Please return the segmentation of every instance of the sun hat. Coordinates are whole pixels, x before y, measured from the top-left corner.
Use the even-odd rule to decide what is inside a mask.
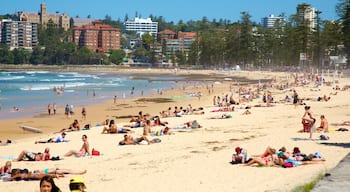
[[[83,184],[86,189],[86,187],[85,182],[83,178],[81,177],[75,177],[70,180],[70,184]]]

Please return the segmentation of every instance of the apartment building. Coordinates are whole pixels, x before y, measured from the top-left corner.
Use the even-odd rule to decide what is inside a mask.
[[[178,51],[185,53],[187,53],[190,51],[192,43],[196,40],[196,32],[178,32],[175,38],[171,39],[166,39],[166,54],[169,55]]]
[[[31,49],[37,45],[38,45],[38,24],[33,22],[21,21],[3,20],[0,22],[1,30],[1,36],[0,40],[1,44],[8,46],[11,50],[16,48],[20,48]]]
[[[297,14],[299,19],[298,20],[298,24],[307,24],[311,31],[315,31],[315,30],[317,26],[317,12],[318,12],[316,8],[310,7],[310,5],[304,4],[300,4],[302,5],[298,5],[297,10]]]
[[[20,21],[24,21],[41,24],[44,27],[51,22],[56,25],[56,26],[65,30],[66,32],[70,27],[70,18],[68,14],[64,13],[60,14],[60,13],[53,14],[47,13],[47,7],[45,3],[44,3],[40,5],[40,12],[38,13],[24,12],[19,12],[19,15]]]
[[[103,24],[99,21],[95,21],[91,24],[87,24],[80,27],[74,27],[73,32],[73,42],[80,47],[85,46],[90,50],[94,52],[103,52],[107,51],[111,49],[118,50],[120,49],[120,29],[118,28],[114,28],[109,25]]]
[[[265,28],[273,28],[275,26],[276,22],[279,22],[280,24],[284,23],[284,18],[282,17],[277,17],[272,14],[267,17],[262,18],[262,26]]]
[[[158,32],[158,22],[153,22],[151,19],[151,18],[144,19],[136,17],[134,20],[128,20],[123,23],[123,31],[134,31],[141,36],[146,33],[148,33],[156,37]]]

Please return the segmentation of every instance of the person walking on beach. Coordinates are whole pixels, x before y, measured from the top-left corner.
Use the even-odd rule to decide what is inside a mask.
[[[115,94],[114,99],[114,104],[116,104],[117,100],[117,96]]]
[[[81,115],[82,113],[82,119],[85,120],[86,120],[86,118],[87,112],[85,107],[83,107],[82,110]]]
[[[57,111],[57,104],[55,103],[53,103],[53,114],[56,115]]]
[[[70,118],[70,108],[68,104],[66,104],[65,110],[65,114],[67,118]]]
[[[52,105],[50,104],[49,103],[47,108],[48,110],[48,115],[51,115],[52,109]]]

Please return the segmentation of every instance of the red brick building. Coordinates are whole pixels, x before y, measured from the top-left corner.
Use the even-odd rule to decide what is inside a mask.
[[[87,24],[80,27],[74,27],[73,32],[73,42],[77,44],[80,47],[84,46],[88,47],[89,50],[96,52],[103,52],[107,51],[111,49],[118,50],[120,49],[120,29],[118,28],[114,28],[109,25],[103,24],[99,21],[95,21],[91,24]]]

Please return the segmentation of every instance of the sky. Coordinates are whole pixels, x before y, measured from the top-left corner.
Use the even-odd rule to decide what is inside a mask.
[[[93,0],[2,0],[0,7],[0,14],[11,14],[18,11],[35,12],[39,12],[41,3],[46,3],[48,13],[54,13],[57,11],[61,13],[65,12],[71,17],[76,17],[85,18],[89,15],[95,19],[104,19],[106,15],[110,15],[114,21],[118,19],[124,20],[126,14],[131,19],[138,15],[139,17],[146,18],[150,15],[157,16],[161,16],[168,22],[172,21],[176,23],[180,20],[186,22],[190,20],[200,20],[205,16],[211,21],[214,19],[226,19],[232,22],[239,21],[241,17],[241,12],[247,12],[252,16],[251,20],[260,24],[262,18],[272,14],[277,16],[283,13],[288,17],[296,13],[296,8],[298,4],[306,3],[322,12],[319,17],[323,20],[335,20],[339,18],[336,13],[335,7],[339,0],[175,0],[171,1],[167,0]]]

